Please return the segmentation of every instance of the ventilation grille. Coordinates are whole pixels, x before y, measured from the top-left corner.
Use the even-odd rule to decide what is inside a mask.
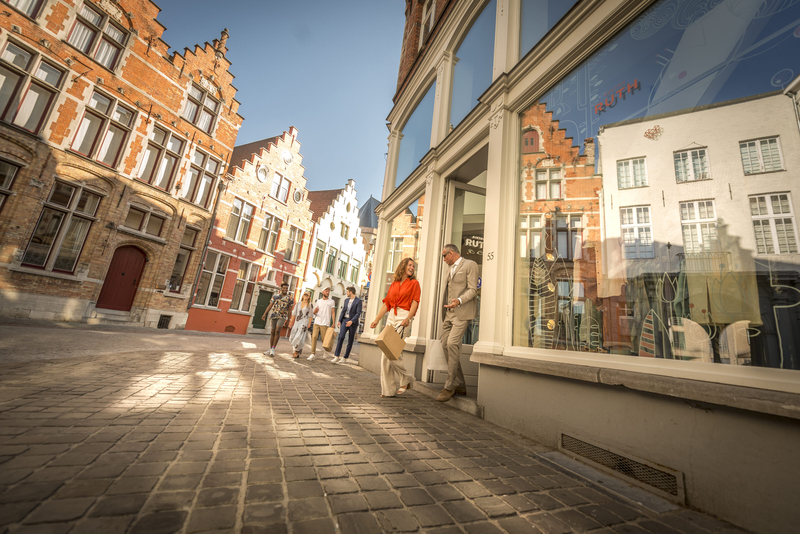
[[[170,324],[171,318],[171,316],[167,315],[160,315],[157,327],[159,329],[168,329]]]
[[[682,482],[680,486],[678,476],[655,468],[643,463],[631,459],[565,434],[561,434],[561,449],[569,451],[626,477],[632,479],[675,498],[682,499]]]

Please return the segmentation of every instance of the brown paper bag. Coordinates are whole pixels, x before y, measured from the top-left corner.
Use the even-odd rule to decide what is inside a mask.
[[[335,331],[332,325],[327,330],[324,337],[323,342],[323,349],[329,352],[333,350],[334,339]]]
[[[376,339],[376,343],[389,360],[397,360],[400,356],[405,346],[405,340],[397,333],[393,327],[386,325],[386,326]]]

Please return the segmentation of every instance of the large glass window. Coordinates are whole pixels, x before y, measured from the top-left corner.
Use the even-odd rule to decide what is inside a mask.
[[[90,56],[100,64],[108,69],[112,69],[116,67],[127,38],[127,32],[122,28],[111,22],[111,18],[102,11],[87,3],[83,4],[78,12],[76,20],[67,40],[70,45]]]
[[[520,27],[520,58],[526,55],[567,12],[578,0],[521,0]]]
[[[787,146],[800,146],[794,103],[782,92],[798,83],[800,41],[792,36],[800,16],[800,3],[716,2],[687,19],[667,1],[660,0],[560,80],[520,114],[518,246],[515,263],[513,343],[535,351],[554,350],[800,370],[800,330],[794,327],[800,320],[800,254],[792,201],[800,192]],[[550,170],[561,169],[561,191],[551,190]],[[527,7],[546,3],[523,0],[523,16]]]
[[[221,163],[207,154],[199,150],[196,150],[191,160],[191,164],[188,170],[187,175],[183,177],[183,181],[180,194],[184,199],[204,207],[208,206],[209,202],[213,195],[213,187],[217,176],[221,168]]]
[[[423,227],[423,218],[425,197],[421,196],[418,200],[411,204],[392,219],[391,224],[391,237],[388,243],[386,262],[384,266],[384,282],[385,286],[384,295],[392,281],[394,273],[403,258],[409,257],[419,262],[419,248]]]
[[[304,232],[296,227],[290,227],[284,259],[290,262],[299,262],[304,236]]]
[[[282,220],[271,214],[266,214],[259,238],[258,249],[273,254],[275,253],[282,224]]]
[[[241,243],[246,244],[249,233],[250,225],[255,207],[235,197],[231,211],[226,234],[227,238]]]
[[[86,107],[71,146],[72,150],[112,167],[118,164],[133,124],[133,120],[136,114],[133,110],[121,105],[118,101],[103,94],[95,91]]]
[[[41,129],[64,77],[62,70],[47,62],[37,54],[8,40],[0,57],[0,119],[37,134]]]
[[[220,106],[220,102],[209,95],[206,91],[195,85],[190,85],[187,100],[183,112],[183,118],[197,126],[198,128],[207,133],[211,133],[215,123],[215,119],[219,111]]]
[[[455,53],[452,92],[450,107],[450,125],[456,127],[478,103],[478,97],[488,88],[492,81],[496,10],[496,0],[490,0],[476,19],[466,36]]]
[[[274,174],[272,186],[269,195],[285,204],[287,200],[291,182],[286,178],[275,172]]]
[[[168,130],[156,125],[149,137],[140,168],[139,178],[144,181],[161,189],[169,191],[183,151],[185,141]]]
[[[8,4],[14,7],[28,16],[34,18],[37,16],[43,0],[5,0]]]
[[[431,135],[433,124],[433,109],[436,85],[435,81],[420,102],[419,102],[401,131],[396,180],[396,186],[403,182],[419,165],[421,160],[431,147]]]
[[[249,311],[251,304],[255,286],[259,272],[259,265],[242,260],[237,275],[237,280],[234,289],[230,309],[245,312]]]
[[[209,250],[206,257],[196,294],[194,304],[198,306],[218,307],[230,257],[214,251]]]

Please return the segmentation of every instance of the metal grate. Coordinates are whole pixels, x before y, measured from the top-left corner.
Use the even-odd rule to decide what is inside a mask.
[[[172,316],[166,315],[160,315],[157,327],[159,329],[168,329],[171,319]]]
[[[561,438],[561,448],[572,452],[593,462],[675,497],[679,497],[678,480],[676,476],[615,453],[562,433]]]

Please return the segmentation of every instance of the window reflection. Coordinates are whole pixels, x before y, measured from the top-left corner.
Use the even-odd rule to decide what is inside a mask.
[[[526,55],[541,39],[569,10],[578,0],[521,0],[520,27],[520,58]]]
[[[388,292],[394,273],[402,259],[408,257],[412,258],[415,262],[419,263],[419,249],[423,226],[425,198],[423,195],[405,209],[391,221],[391,233],[388,252],[384,270],[384,295]]]
[[[435,81],[412,113],[401,132],[400,144],[396,177],[396,186],[403,182],[419,165],[420,161],[430,149],[433,117],[433,108],[436,85]]]

